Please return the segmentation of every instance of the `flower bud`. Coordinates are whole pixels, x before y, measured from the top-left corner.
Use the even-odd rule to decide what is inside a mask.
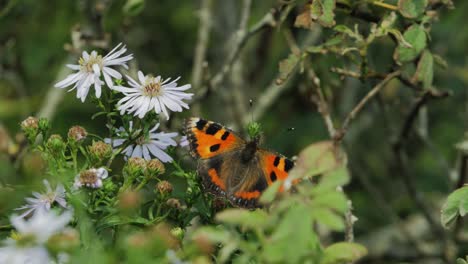
[[[92,157],[100,161],[111,156],[112,152],[112,148],[111,145],[107,144],[102,141],[95,141],[89,148],[88,146],[88,150]]]
[[[74,126],[70,128],[68,132],[68,137],[69,141],[76,142],[80,142],[84,140],[86,138],[88,133],[87,132],[83,127],[79,126]]]
[[[65,144],[61,136],[57,134],[52,134],[47,141],[46,145],[48,148],[50,150],[55,153],[59,153],[61,151],[65,148]]]
[[[52,252],[55,253],[66,252],[70,252],[79,247],[80,243],[79,233],[74,229],[69,228],[67,229],[66,229],[62,232],[54,235],[49,238],[46,244],[48,249]]]
[[[9,135],[7,131],[4,126],[0,125],[0,153],[4,153],[8,152],[9,147],[11,144],[11,140]]]
[[[194,237],[193,236],[193,241],[196,246],[200,249],[200,251],[208,255],[214,252],[215,249],[213,245],[210,241],[208,237],[204,234],[199,234]]]
[[[39,122],[37,118],[35,117],[30,116],[21,122],[21,128],[24,133],[31,144],[34,143],[39,131]]]
[[[128,210],[138,208],[141,199],[139,193],[134,191],[125,191],[119,195],[119,207],[124,210]]]
[[[142,174],[146,169],[146,164],[147,166],[146,160],[142,159],[144,158],[136,157],[132,157],[130,158],[129,158],[125,167],[126,171],[131,175]]]
[[[147,162],[146,166],[149,173],[156,176],[164,173],[165,172],[165,168],[163,163],[158,159],[151,159],[151,160]]]
[[[97,189],[97,188],[101,188],[103,186],[103,182],[102,180],[107,178],[108,176],[108,171],[104,168],[103,167],[96,169],[97,168],[93,168],[80,172],[77,176],[76,174],[74,185],[73,185],[76,189],[81,187],[84,186]]]
[[[126,241],[128,246],[136,248],[142,248],[148,246],[149,242],[149,238],[143,233],[139,232],[138,233],[132,234],[127,237]]]
[[[181,240],[184,238],[184,230],[180,227],[175,227],[170,230],[171,234],[178,239]]]
[[[177,209],[181,209],[182,207],[182,206],[179,200],[175,198],[169,198],[166,202],[166,204],[170,207]]]
[[[44,118],[39,118],[38,125],[40,131],[44,133],[48,131],[50,128],[50,124],[48,119]]]
[[[160,181],[162,182],[157,182],[159,183],[155,186],[162,195],[166,195],[170,194],[173,190],[173,187],[171,183],[167,181]]]

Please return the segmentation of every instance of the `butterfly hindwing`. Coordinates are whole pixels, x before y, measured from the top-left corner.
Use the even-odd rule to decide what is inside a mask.
[[[256,142],[247,142],[238,136],[232,131],[217,123],[198,118],[190,118],[185,125],[185,131],[190,143],[190,148],[192,156],[199,159],[198,168],[198,174],[200,175],[204,189],[218,196],[226,197],[233,205],[241,207],[252,208],[258,207],[258,199],[266,188],[277,180],[283,180],[287,178],[288,172],[293,166],[293,162],[283,156],[258,148]]]

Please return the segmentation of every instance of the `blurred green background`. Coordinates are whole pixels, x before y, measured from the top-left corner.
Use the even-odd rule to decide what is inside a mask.
[[[100,118],[90,119],[97,109],[90,97],[84,104],[75,98],[75,92],[66,93],[53,88],[53,84],[65,76],[64,63],[75,63],[79,55],[74,49],[77,43],[85,50],[108,50],[120,42],[124,42],[136,58],[131,66],[130,75],[139,69],[146,73],[160,74],[164,77],[181,77],[180,83],[191,83],[195,49],[199,27],[200,1],[141,1],[137,0],[61,1],[12,0],[0,2],[0,123],[13,140],[19,131],[19,123],[28,116],[42,114],[50,118],[54,132],[64,136],[71,125],[82,125],[95,135],[106,130]],[[410,228],[419,225],[420,212],[407,193],[395,164],[392,146],[416,97],[410,89],[396,81],[391,83],[370,103],[352,124],[344,142],[353,179],[346,191],[354,202],[355,215],[359,218],[355,226],[356,237],[377,252],[381,243],[394,243],[399,240],[393,236],[395,223],[386,206]],[[448,68],[435,67],[434,84],[439,90],[450,91],[451,95],[444,99],[430,100],[420,115],[406,145],[408,170],[416,182],[416,187],[423,195],[437,221],[440,207],[448,193],[454,189],[460,156],[454,145],[463,139],[468,126],[468,35],[466,15],[468,11],[468,1],[457,1],[453,10],[442,9],[439,19],[431,29],[430,49],[448,62]],[[180,131],[182,118],[195,114],[232,126],[241,131],[243,124],[235,113],[236,102],[233,98],[235,91],[240,94],[243,113],[250,116],[249,99],[253,99],[254,105],[277,76],[278,62],[291,53],[283,28],[291,28],[290,32],[299,43],[311,33],[305,30],[293,28],[294,16],[289,16],[280,28],[266,29],[252,38],[241,51],[239,63],[218,89],[219,93],[210,94],[197,103],[194,110],[175,115],[173,120],[165,126],[167,130]],[[307,88],[307,78],[302,75],[294,77],[281,95],[258,120],[264,127],[264,146],[292,157],[312,142],[328,139],[327,130]],[[339,56],[312,57],[311,62],[324,88],[330,91],[329,97],[332,116],[338,124],[358,101],[376,82],[343,78],[329,71],[331,67],[341,65]],[[213,1],[210,33],[204,75],[211,76],[218,71],[229,52],[240,18],[241,1]],[[42,177],[37,169],[15,163],[5,154],[0,155],[0,185],[24,183],[32,179],[37,183]],[[380,39],[368,55],[370,67],[378,69],[386,67],[393,53],[394,43]],[[253,1],[249,26],[253,24],[279,2],[276,1]],[[19,193],[9,201],[0,201],[0,212],[18,206],[25,194]],[[327,38],[327,32],[317,29],[312,41],[319,44]],[[429,232],[420,239],[430,241],[438,238]],[[374,241],[375,235],[386,230],[391,233],[379,235],[381,241]],[[336,18],[342,22],[351,19],[342,14]],[[191,90],[196,94],[200,89],[195,87]],[[72,40],[77,33],[79,41]]]

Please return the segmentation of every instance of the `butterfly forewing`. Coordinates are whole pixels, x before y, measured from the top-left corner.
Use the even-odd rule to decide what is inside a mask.
[[[190,143],[190,148],[192,156],[199,159],[198,172],[202,179],[202,184],[206,190],[216,195],[225,197],[233,204],[240,207],[253,208],[258,206],[257,202],[263,191],[276,180],[284,180],[287,176],[289,171],[293,165],[291,161],[280,155],[259,148],[251,142],[247,142],[241,138],[229,129],[217,123],[199,118],[190,118],[185,125],[185,131]]]

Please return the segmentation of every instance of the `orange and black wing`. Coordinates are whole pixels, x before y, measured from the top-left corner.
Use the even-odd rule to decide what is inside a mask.
[[[288,177],[288,173],[294,165],[292,161],[281,155],[264,150],[259,150],[257,154],[257,158],[253,163],[244,167],[242,181],[237,189],[230,194],[228,194],[228,198],[235,206],[250,208],[259,207],[258,200],[265,189],[276,181],[279,180],[284,180]],[[279,191],[283,191],[283,186],[281,186]],[[236,175],[231,175],[232,179]],[[234,161],[233,164],[237,164]]]
[[[245,141],[238,136],[231,130],[217,123],[199,118],[193,117],[186,121],[185,126],[185,134],[186,134],[190,144],[190,152],[193,157],[204,159],[210,158],[220,154],[235,150],[241,148]]]
[[[234,153],[239,151],[246,142],[238,136],[231,130],[217,123],[199,118],[193,117],[186,121],[185,126],[185,133],[188,139],[190,148],[190,152],[193,157],[199,159],[198,168],[198,172],[201,177],[204,189],[216,195],[226,197],[227,191],[228,170],[229,171],[228,165],[232,159]],[[222,171],[222,167],[226,168]]]

